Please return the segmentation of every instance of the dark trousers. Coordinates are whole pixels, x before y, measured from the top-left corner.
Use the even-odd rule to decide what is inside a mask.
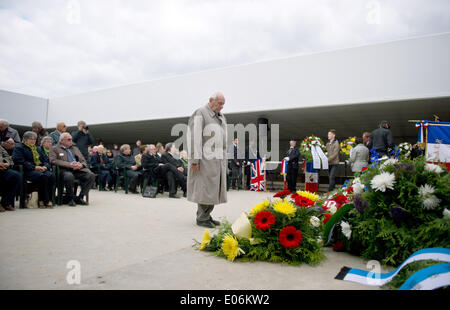
[[[113,179],[110,171],[108,170],[100,170],[99,173],[98,177],[98,181],[101,186],[101,188],[105,188],[107,183],[111,188],[113,184]]]
[[[55,176],[49,171],[42,172],[36,171],[30,171],[25,173],[25,180],[30,181],[38,185],[38,193],[39,201],[43,201],[45,205],[51,200],[55,182]]]
[[[287,185],[287,189],[292,193],[296,192],[296,185],[298,174],[298,172],[299,168],[297,167],[298,168],[287,167],[287,173],[286,177]]]
[[[231,167],[232,172],[231,181],[232,184],[231,185],[234,190],[236,186],[236,180],[238,184],[237,185],[239,189],[242,189],[242,169],[240,166],[236,166],[232,164]]]
[[[211,220],[211,215],[210,215],[214,208],[214,205],[212,205],[198,204],[197,215],[197,222],[203,222]]]
[[[329,186],[328,191],[330,191],[334,190],[335,186],[335,179],[338,168],[338,165],[336,164],[331,164],[333,165],[329,165]]]
[[[129,184],[129,190],[134,192],[135,190],[136,192],[136,188],[142,174],[142,172],[133,170],[129,169],[131,170],[127,170],[127,175],[130,181]]]
[[[187,178],[184,174],[184,172],[180,172],[175,166],[168,163],[165,164],[160,166],[158,166],[155,170],[155,172],[167,180],[169,187],[169,194],[176,194],[177,190],[177,184],[176,182],[178,181],[182,188],[183,192],[186,192],[186,186]]]
[[[20,185],[22,181],[20,173],[9,168],[4,171],[0,170],[0,186],[2,198],[1,203],[2,206],[9,206],[14,207],[14,203],[15,197],[20,188]]]
[[[245,167],[246,183],[246,189],[250,189],[251,175],[251,170],[249,169],[251,169],[250,165],[248,165]]]
[[[63,171],[63,180],[69,200],[73,199],[76,193],[73,192],[75,179],[80,180],[80,184],[81,190],[79,195],[80,199],[87,195],[87,194],[92,187],[95,181],[95,176],[93,173],[89,172],[78,171],[74,170],[75,171]]]

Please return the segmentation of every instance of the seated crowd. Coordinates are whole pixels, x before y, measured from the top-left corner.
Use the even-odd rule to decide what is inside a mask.
[[[96,180],[100,190],[117,190],[118,179],[125,176],[129,182],[122,182],[122,186],[132,193],[138,193],[137,187],[142,188],[145,180],[147,184],[161,184],[160,192],[164,191],[164,187],[169,190],[169,198],[179,198],[176,194],[179,186],[186,198],[187,164],[187,155],[185,151],[180,154],[173,143],[169,143],[164,147],[160,142],[156,145],[144,145],[138,140],[134,149],[127,144],[123,144],[120,148],[116,145],[110,150],[105,148],[102,144],[91,146],[96,143],[84,121],[78,122],[78,130],[71,133],[66,132],[66,126],[64,122],[58,123],[55,130],[49,134],[39,122],[33,122],[31,131],[25,131],[21,141],[19,133],[4,120],[0,120],[0,193],[1,197],[0,212],[15,210],[15,201],[19,194],[22,183],[26,183],[38,193],[38,208],[53,208],[57,183],[64,192],[64,203],[70,206],[87,205],[89,190],[94,187]],[[75,192],[79,184],[79,193]]]

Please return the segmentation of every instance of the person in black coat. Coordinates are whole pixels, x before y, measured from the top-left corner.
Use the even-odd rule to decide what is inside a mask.
[[[40,148],[36,147],[37,134],[31,131],[26,131],[23,136],[23,142],[14,148],[13,155],[13,160],[16,165],[23,165],[24,177],[26,181],[30,181],[38,185],[39,208],[43,208],[47,207],[51,208],[52,206],[51,200],[53,189],[55,182],[55,177],[51,171],[51,166],[48,157],[44,154]]]
[[[377,129],[371,132],[370,141],[368,145],[369,150],[375,148],[380,155],[380,157],[388,155],[389,149],[392,149],[394,146],[393,136],[390,127],[389,123],[386,121],[382,121]]]
[[[112,169],[112,164],[106,154],[104,154],[104,148],[102,144],[97,147],[97,152],[91,156],[90,161],[91,159],[90,166],[92,171],[98,173],[99,182],[100,186],[100,189],[105,189],[108,183],[108,189],[111,190],[113,185],[113,180],[111,171]]]
[[[169,197],[173,198],[177,198],[176,194],[177,189],[176,182],[177,180],[181,186],[184,193],[184,197],[186,197],[186,188],[187,178],[184,174],[184,167],[180,160],[174,157],[176,149],[175,145],[172,143],[168,143],[165,148],[165,152],[163,153],[161,157],[163,164],[169,165],[169,169],[166,173],[166,177],[169,185]]]
[[[238,189],[242,189],[242,167],[244,162],[245,156],[245,150],[243,153],[239,148],[239,142],[238,138],[235,138],[232,145],[229,146],[228,152],[230,160],[231,174],[232,172],[231,183],[232,189],[236,189],[236,180]]]
[[[291,138],[290,143],[290,148],[286,151],[285,158],[284,158],[287,162],[287,174],[286,178],[287,182],[287,189],[291,191],[291,193],[297,192],[296,191],[296,184],[298,175],[300,154],[298,149],[296,146],[296,140]]]
[[[89,154],[88,149],[89,145],[94,145],[95,143],[94,137],[93,137],[91,133],[89,133],[89,128],[84,121],[79,121],[78,124],[78,130],[71,133],[73,144],[74,142],[86,160],[90,159],[89,158]]]

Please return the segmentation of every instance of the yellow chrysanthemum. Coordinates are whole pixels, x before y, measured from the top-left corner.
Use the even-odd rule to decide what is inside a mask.
[[[284,200],[278,200],[273,203],[273,206],[274,210],[280,213],[290,216],[295,214],[296,210],[295,206],[290,202],[286,200],[282,199]]]
[[[236,238],[228,234],[223,238],[222,246],[222,250],[225,255],[226,255],[228,260],[233,261],[240,253],[245,254],[245,252],[238,247],[238,242]]]
[[[254,216],[258,213],[264,210],[269,206],[270,202],[267,200],[266,200],[262,202],[253,207],[250,211],[250,216]]]
[[[200,250],[204,250],[206,247],[210,242],[212,238],[211,237],[210,233],[208,229],[205,229],[202,241],[200,246]]]
[[[307,198],[315,202],[315,201],[319,200],[320,197],[318,195],[308,191],[297,191],[297,194],[300,196],[306,197]]]

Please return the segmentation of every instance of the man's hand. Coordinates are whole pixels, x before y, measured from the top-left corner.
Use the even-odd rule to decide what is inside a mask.
[[[177,170],[180,170],[178,171],[183,172],[184,170],[184,168],[182,167],[178,167]]]
[[[83,165],[81,163],[77,162],[72,162],[71,161],[70,166],[73,170],[79,170],[83,168]]]
[[[137,166],[134,165],[130,167],[131,169],[135,171],[136,169],[137,171]]]
[[[163,166],[164,164],[163,163],[159,163],[158,166]]]
[[[41,172],[45,172],[46,171],[46,167],[44,166],[35,166],[35,170]]]
[[[198,172],[200,168],[199,164],[193,164],[192,163],[191,168],[194,173]]]
[[[9,168],[9,163],[0,163],[0,170],[3,171]]]

